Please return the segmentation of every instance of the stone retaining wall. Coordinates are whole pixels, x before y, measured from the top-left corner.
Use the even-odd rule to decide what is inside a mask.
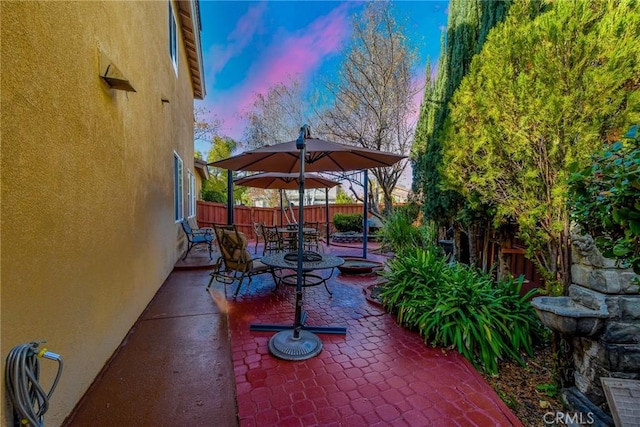
[[[608,309],[610,316],[605,323],[602,333],[593,339],[577,337],[573,337],[576,387],[596,405],[600,405],[606,402],[600,379],[606,377],[633,379],[640,379],[640,296],[638,283],[634,283],[634,279],[638,277],[632,270],[621,265],[615,260],[604,258],[595,246],[591,236],[572,236],[573,241],[571,274],[573,285],[569,288],[570,296],[579,304],[594,309],[604,302]]]

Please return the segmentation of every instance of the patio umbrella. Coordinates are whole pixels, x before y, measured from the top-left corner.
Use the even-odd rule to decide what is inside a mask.
[[[304,130],[305,161],[301,163],[300,148],[298,143],[300,139],[283,143],[261,147],[235,156],[208,164],[209,166],[236,171],[250,171],[291,173],[301,171],[301,164],[304,172],[327,172],[365,170],[365,183],[364,212],[363,218],[366,223],[368,210],[367,183],[368,175],[366,169],[391,166],[406,157],[402,155],[336,143],[311,137],[309,129],[305,124],[301,130],[301,136]],[[366,258],[367,236],[367,229],[365,223],[363,241],[363,257]]]
[[[367,169],[391,166],[406,157],[398,154],[367,149],[309,137],[304,139],[305,147],[305,172],[342,171],[362,170]],[[287,173],[300,172],[300,152],[295,140],[275,145],[269,145],[256,149],[225,159],[210,163],[209,166],[236,171],[282,172]]]
[[[270,189],[299,189],[299,173],[279,173],[271,172],[269,173],[260,173],[241,178],[235,179],[234,183],[238,185],[257,188]],[[330,188],[339,184],[339,182],[328,179],[316,174],[307,173],[304,177],[305,184],[305,188]]]
[[[281,221],[282,224],[282,211],[283,207],[282,198],[282,190],[299,188],[299,173],[285,173],[269,172],[267,173],[260,173],[241,178],[234,180],[234,184],[242,186],[267,189],[278,189],[280,197]],[[306,173],[304,177],[305,184],[305,188],[325,188],[325,197],[327,236],[327,242],[329,242],[329,234],[328,189],[340,184],[339,182],[328,179],[316,174]]]
[[[299,136],[296,140],[271,146],[266,146],[208,164],[211,166],[229,170],[299,173],[299,198],[303,201],[305,184],[305,172],[336,171],[348,171],[391,166],[406,157],[401,155],[340,144],[313,138],[311,138],[309,126],[305,124],[300,130]],[[316,335],[307,330],[302,330],[303,323],[302,319],[303,241],[304,210],[299,208],[296,301],[296,311],[292,330],[284,330],[275,334],[269,341],[269,349],[274,356],[289,360],[303,360],[316,356],[322,350],[322,342]]]

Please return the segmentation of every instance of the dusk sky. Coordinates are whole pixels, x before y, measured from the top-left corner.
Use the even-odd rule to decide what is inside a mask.
[[[296,76],[306,90],[317,88],[319,76],[329,77],[336,72],[340,64],[344,47],[349,40],[351,21],[354,15],[362,10],[365,3],[352,1],[270,1],[264,2],[248,1],[200,1],[202,25],[202,45],[206,90],[207,94],[205,100],[196,102],[196,107],[205,107],[224,121],[220,133],[238,140],[242,139],[244,124],[238,115],[250,106],[256,93],[265,93],[269,87],[276,83],[289,81],[289,76]],[[447,1],[395,1],[395,9],[400,15],[408,18],[407,37],[418,48],[419,60],[415,72],[422,82],[428,58],[433,65],[439,57],[441,35],[447,20]],[[206,154],[209,148],[207,144],[197,144],[196,149]]]

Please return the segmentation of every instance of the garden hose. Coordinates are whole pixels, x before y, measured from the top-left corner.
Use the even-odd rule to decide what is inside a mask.
[[[38,347],[41,342],[31,342],[31,343],[18,345],[12,349],[7,357],[5,375],[6,379],[7,391],[12,402],[17,423],[19,418],[20,424],[35,427],[45,426],[43,418],[49,406],[49,401],[57,385],[63,369],[63,362],[60,355],[50,352],[45,347],[38,352]],[[58,370],[50,390],[47,394],[39,383],[40,363],[39,359],[43,357],[58,362]]]

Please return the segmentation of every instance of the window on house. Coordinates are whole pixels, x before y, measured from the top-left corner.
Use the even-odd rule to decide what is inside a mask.
[[[188,203],[188,217],[190,218],[194,217],[196,213],[195,180],[195,175],[188,169],[188,193],[187,197]]]
[[[177,32],[177,25],[174,11],[173,6],[171,0],[168,2],[169,8],[169,50],[170,56],[174,69],[177,75],[178,69],[178,55]]]
[[[176,222],[181,220],[183,217],[183,162],[179,155],[174,152],[174,219]]]

